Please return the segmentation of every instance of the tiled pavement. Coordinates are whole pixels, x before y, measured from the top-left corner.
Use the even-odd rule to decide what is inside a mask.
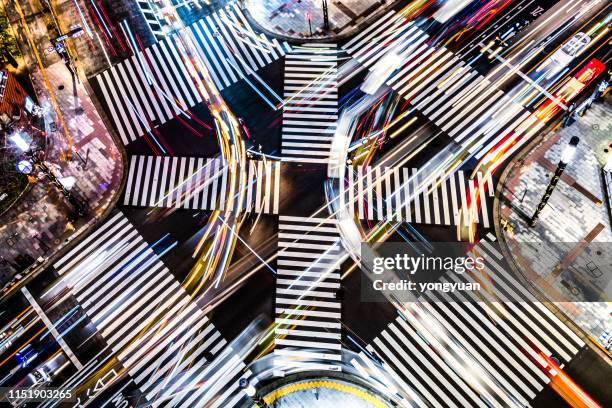
[[[56,85],[64,85],[65,89],[56,91],[57,100],[67,120],[67,125],[76,150],[83,160],[76,156],[69,160],[62,160],[59,155],[66,147],[66,139],[61,131],[51,132],[48,137],[49,141],[46,162],[58,177],[75,177],[76,181],[74,191],[86,199],[94,216],[100,215],[118,189],[121,181],[122,171],[121,156],[95,109],[82,84],[76,83],[77,102],[73,95],[73,87],[68,72],[62,63],[57,63],[47,68],[50,81]],[[65,216],[70,209],[61,194],[46,182],[42,181],[36,184],[24,198],[0,220],[0,238],[3,242],[0,246],[0,256],[12,260],[16,255],[27,253],[35,258],[51,254],[59,245],[74,233]],[[44,96],[41,98],[41,106],[49,105]],[[53,119],[52,110],[49,106],[49,120]],[[41,90],[37,88],[38,95],[44,95]],[[39,84],[35,82],[35,87],[39,88]]]
[[[108,51],[103,50],[100,44],[105,35],[101,35],[99,40],[95,29],[97,22],[92,21],[90,12],[93,8],[85,2],[80,2],[80,6],[77,8],[77,2],[73,0],[57,0],[52,2],[55,13],[59,16],[61,29],[65,32],[71,27],[76,24],[83,26],[84,31],[81,36],[68,40],[78,60],[79,66],[88,76],[105,68],[109,65],[104,55],[105,51],[111,59],[114,57],[113,53]],[[117,13],[124,3],[132,3],[127,1],[118,2],[116,0],[113,4],[113,11]],[[88,16],[86,27],[82,22],[81,16]],[[123,11],[124,18],[129,15],[127,11]],[[116,44],[117,51],[120,52],[121,48]],[[143,37],[143,41],[148,40]]]
[[[324,37],[328,34],[323,31],[323,14],[320,0],[245,0],[243,3],[251,16],[258,24],[267,31],[294,38],[311,38],[307,15],[311,15],[311,21],[313,37]],[[340,34],[348,30],[355,24],[368,17],[376,10],[393,2],[381,0],[348,0],[334,1],[328,0],[328,8],[330,29],[335,35]]]
[[[505,180],[503,194],[512,204],[502,202],[501,217],[512,225],[514,231],[505,237],[515,258],[528,274],[539,277],[547,288],[546,293],[554,300],[565,298],[574,303],[559,303],[558,306],[589,334],[596,338],[604,331],[612,331],[611,306],[603,302],[579,302],[585,299],[584,287],[575,281],[575,275],[570,272],[578,271],[577,276],[588,277],[588,285],[602,291],[602,296],[609,298],[612,266],[610,254],[605,249],[612,241],[612,231],[605,204],[598,205],[596,201],[603,200],[602,181],[600,170],[604,155],[603,148],[612,142],[609,133],[612,104],[609,99],[605,103],[593,105],[586,115],[567,128],[563,129],[532,151],[526,158],[522,166],[514,168]],[[542,212],[537,226],[533,228],[528,226],[525,218],[532,215],[552,174],[547,168],[556,167],[562,151],[572,136],[579,136],[581,140],[574,160],[568,165],[547,206]],[[558,273],[553,272],[573,251],[578,256]]]
[[[46,163],[58,177],[75,177],[74,192],[86,200],[91,210],[91,216],[78,222],[76,226],[69,223],[66,215],[72,210],[58,190],[45,181],[36,183],[20,202],[0,218],[0,256],[11,261],[19,254],[28,254],[34,258],[50,256],[100,216],[108,206],[120,186],[123,171],[121,154],[101,119],[83,84],[73,80],[67,68],[54,55],[45,52],[49,36],[41,14],[34,14],[27,19],[29,33],[42,59],[51,89],[55,96],[73,143],[76,154],[68,160],[62,154],[67,148],[68,144],[51,102],[50,95],[38,65],[32,60],[28,61],[33,85],[40,105],[46,109],[46,121],[48,125]],[[16,19],[11,22],[21,44],[27,55],[33,55],[20,20]]]
[[[336,380],[327,379],[320,381],[304,381],[292,383],[283,388],[283,386],[264,398],[270,405],[286,408],[317,407],[340,407],[367,408],[379,406],[387,406],[378,397],[362,388],[357,386]]]

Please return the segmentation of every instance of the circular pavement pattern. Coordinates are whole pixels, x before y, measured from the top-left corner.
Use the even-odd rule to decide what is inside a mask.
[[[327,408],[349,407],[354,408],[387,408],[391,406],[386,402],[366,389],[351,383],[334,379],[316,379],[312,380],[304,380],[281,386],[265,396],[264,399],[270,407],[295,408],[304,408],[308,407]]]

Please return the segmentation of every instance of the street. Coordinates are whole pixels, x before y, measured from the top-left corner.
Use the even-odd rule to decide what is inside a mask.
[[[0,11],[7,16],[7,32],[19,46],[18,67],[2,71],[19,79],[34,109],[22,94],[0,90],[0,133],[6,165],[22,171],[27,182],[0,216],[0,275],[3,287],[0,312],[0,400],[12,406],[63,407],[301,407],[604,407],[612,404],[609,386],[612,336],[609,190],[604,187],[612,165],[610,81],[610,5],[598,0],[420,1],[216,1],[2,0]],[[43,390],[65,391],[63,398],[34,398]]]

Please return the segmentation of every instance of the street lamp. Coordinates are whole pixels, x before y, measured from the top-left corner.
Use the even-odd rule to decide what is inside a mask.
[[[255,388],[247,378],[241,378],[239,381],[239,385],[243,390],[253,401],[259,408],[269,408],[269,406],[264,400],[257,392]]]
[[[537,223],[539,215],[546,205],[562,174],[568,163],[570,163],[574,157],[580,138],[574,135],[564,150],[555,172],[547,187],[545,192],[538,206],[529,223],[531,227],[535,226]]]
[[[329,24],[328,7],[327,0],[322,0],[323,16],[324,29],[325,31],[329,30]]]
[[[309,24],[309,29],[311,38],[313,36],[311,20],[312,17],[310,12],[307,12],[306,14],[306,18]]]

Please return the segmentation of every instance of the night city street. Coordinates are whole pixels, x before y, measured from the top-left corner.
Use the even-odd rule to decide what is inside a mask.
[[[355,408],[383,407],[454,408],[474,407],[595,408],[612,406],[612,4],[597,0],[0,0],[0,407]]]

